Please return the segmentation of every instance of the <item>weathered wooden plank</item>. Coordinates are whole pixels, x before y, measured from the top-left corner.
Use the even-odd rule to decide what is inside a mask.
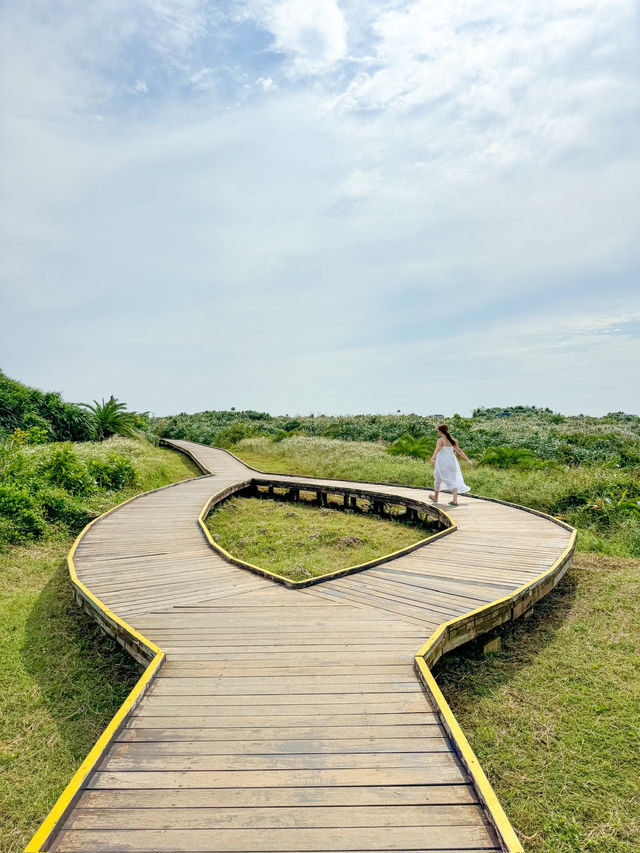
[[[309,851],[356,851],[360,850],[411,851],[480,851],[497,849],[484,827],[431,827],[428,833],[429,848],[425,848],[425,828],[421,827],[387,827],[384,832],[385,848],[380,847],[380,827],[279,829],[141,830],[135,833],[125,830],[110,829],[104,832],[88,830],[63,831],[54,850],[63,851],[93,850],[97,852],[147,850],[172,852],[177,850],[192,851],[235,851],[239,853],[259,853],[263,851],[280,851],[284,853],[305,853]]]
[[[329,806],[386,806],[390,804],[430,806],[439,805],[476,804],[477,799],[471,786],[463,783],[435,785],[395,785],[391,784],[341,787],[299,787],[168,789],[96,789],[83,791],[78,801],[78,808],[97,809],[180,809],[189,807],[209,809],[218,808],[228,808],[293,807],[302,804],[308,807]]]
[[[96,772],[88,782],[87,788],[131,789],[140,788],[208,788],[243,787],[252,788],[281,787],[307,787],[382,785],[429,785],[468,784],[467,775],[454,763],[450,761],[445,764],[431,764],[427,766],[403,768],[393,767],[340,768],[334,769],[274,769],[258,771],[253,769],[218,771],[148,771],[128,772],[124,771]]]
[[[238,808],[221,807],[199,808],[173,808],[162,815],[163,827],[167,829],[253,829],[342,827],[461,826],[475,826],[483,820],[479,805],[436,805],[390,806],[386,803],[378,806],[354,806],[344,805],[304,807]],[[155,809],[133,808],[124,809],[88,808],[76,808],[67,823],[67,829],[157,829],[158,817]]]

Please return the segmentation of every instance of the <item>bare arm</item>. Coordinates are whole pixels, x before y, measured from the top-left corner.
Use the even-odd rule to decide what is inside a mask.
[[[436,456],[440,450],[444,445],[444,441],[442,439],[438,439],[432,456],[429,461],[431,465],[435,465]]]
[[[460,456],[468,463],[471,465],[473,464],[472,462],[466,455],[459,446],[455,445],[454,448],[455,452]]]

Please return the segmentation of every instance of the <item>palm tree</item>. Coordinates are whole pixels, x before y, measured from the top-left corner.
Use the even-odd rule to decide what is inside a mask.
[[[531,450],[524,448],[513,448],[506,446],[496,446],[487,448],[481,460],[481,464],[492,465],[501,468],[508,468],[517,466],[526,467],[532,467],[539,463],[538,457]]]
[[[394,455],[404,455],[424,459],[430,457],[435,447],[435,441],[428,436],[424,436],[417,438],[408,434],[404,434],[387,447],[387,452]]]
[[[119,401],[113,395],[105,402],[103,397],[101,404],[94,400],[92,404],[80,404],[92,413],[98,439],[105,439],[112,435],[134,436],[138,432],[139,420],[138,415],[134,412],[126,411],[126,404]]]

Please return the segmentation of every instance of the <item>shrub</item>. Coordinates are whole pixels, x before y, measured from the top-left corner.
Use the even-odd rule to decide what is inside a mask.
[[[94,432],[89,415],[77,405],[63,401],[60,394],[52,392],[42,392],[9,378],[0,370],[0,435],[8,436],[17,428],[27,431],[32,427],[37,427],[45,431],[48,439],[62,441],[66,440],[85,441],[94,438]]]
[[[404,434],[385,449],[392,455],[403,455],[412,457],[425,459],[431,456],[435,448],[435,440],[427,436],[416,438],[408,434]]]
[[[45,519],[51,523],[59,523],[63,524],[72,531],[79,531],[91,520],[92,514],[84,508],[80,500],[61,487],[45,486],[39,490],[36,496]]]
[[[0,516],[3,520],[3,534],[6,541],[11,543],[35,539],[41,536],[46,529],[46,525],[39,509],[37,498],[26,489],[15,483],[0,483]]]
[[[236,423],[222,429],[217,432],[212,442],[213,445],[225,448],[235,444],[246,438],[255,437],[263,433],[256,424]]]
[[[101,404],[94,400],[92,404],[82,404],[91,415],[98,439],[105,439],[113,435],[133,436],[142,428],[146,426],[146,421],[144,417],[134,412],[126,412],[126,404],[119,401],[112,395],[106,403],[103,398]]]
[[[50,482],[63,488],[70,493],[77,495],[87,494],[92,489],[93,481],[86,467],[67,444],[52,452],[49,458],[42,466],[43,471]]]
[[[26,444],[31,445],[43,444],[48,442],[48,433],[46,429],[38,426],[33,426],[26,430],[16,427],[11,435],[11,440],[19,446]]]
[[[538,457],[531,451],[525,448],[513,448],[505,446],[489,447],[481,460],[481,464],[492,465],[500,468],[523,467],[533,467],[539,463]]]
[[[88,466],[89,474],[94,480],[98,488],[108,490],[119,490],[131,486],[136,482],[137,474],[135,467],[128,459],[118,454],[111,454],[105,460],[93,459],[89,461]]]
[[[302,432],[296,429],[287,430],[285,429],[281,429],[276,432],[272,437],[272,439],[276,444],[286,439],[294,436],[303,434]]]

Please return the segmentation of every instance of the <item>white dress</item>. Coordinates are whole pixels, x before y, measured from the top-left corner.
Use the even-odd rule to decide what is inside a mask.
[[[466,485],[463,479],[460,467],[455,455],[453,447],[445,445],[440,450],[437,455],[435,460],[434,479],[434,489],[436,492],[441,491],[450,491],[456,488],[459,494],[470,491],[470,487]]]

